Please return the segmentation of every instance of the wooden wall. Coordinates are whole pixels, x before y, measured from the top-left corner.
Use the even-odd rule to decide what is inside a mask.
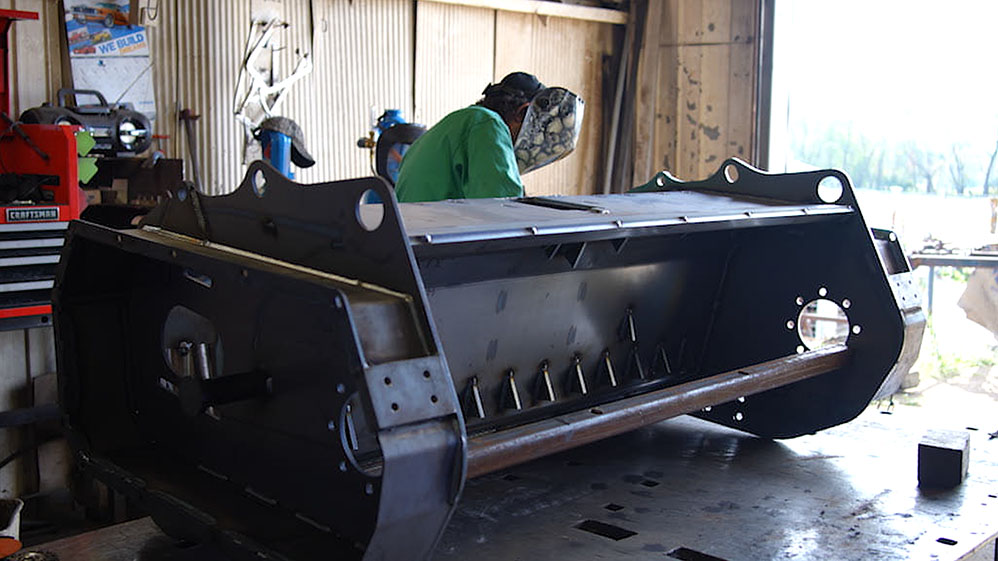
[[[477,102],[488,83],[497,81],[510,72],[519,70],[533,73],[547,86],[562,86],[580,95],[586,103],[582,137],[574,153],[555,164],[523,176],[527,195],[574,194],[592,194],[599,183],[603,160],[602,142],[606,132],[603,127],[604,81],[616,79],[614,75],[603,75],[604,57],[612,57],[615,51],[614,32],[615,24],[574,18],[550,16],[421,0],[417,2],[415,74],[415,121],[430,126],[450,112]]]
[[[649,0],[647,19],[643,22],[644,46],[639,57],[638,77],[636,83],[636,115],[634,133],[634,168],[632,180],[635,185],[646,182],[655,172],[664,169],[682,179],[702,179],[714,173],[725,158],[736,156],[752,163],[755,135],[759,13],[758,3],[739,0]]]
[[[495,57],[495,79],[499,80],[511,71],[528,70],[549,86],[562,86],[581,96],[585,102],[585,113],[581,137],[575,151],[563,160],[525,175],[523,179],[527,195],[572,194],[589,194],[595,192],[600,181],[604,158],[602,140],[606,132],[603,127],[604,101],[602,93],[605,79],[612,81],[616,76],[604,76],[602,59],[613,55],[613,29],[611,24],[551,17],[544,18],[529,14],[497,12],[496,35],[504,41],[497,42]]]

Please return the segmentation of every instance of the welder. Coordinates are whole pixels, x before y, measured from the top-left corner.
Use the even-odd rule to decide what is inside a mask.
[[[582,99],[566,89],[557,87],[547,88],[533,75],[523,72],[513,72],[498,83],[487,86],[480,102],[450,113],[417,140],[405,154],[396,188],[396,194],[399,202],[413,202],[468,198],[512,197],[523,196],[524,190],[521,175],[564,157],[574,149],[581,129],[584,105]]]

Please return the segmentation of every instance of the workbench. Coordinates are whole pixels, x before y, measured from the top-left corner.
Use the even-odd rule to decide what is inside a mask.
[[[624,560],[665,559],[745,561],[792,559],[847,561],[929,559],[938,560],[995,559],[995,540],[998,530],[998,439],[988,439],[998,417],[987,426],[966,426],[957,411],[950,420],[928,420],[914,407],[890,413],[871,408],[853,422],[815,434],[785,441],[766,440],[689,417],[678,418],[470,481],[434,556],[433,560]],[[86,561],[219,560],[225,558],[209,546],[180,546],[163,534],[148,517],[32,548],[57,553],[63,560]],[[962,485],[950,490],[919,489],[917,478],[917,444],[928,427],[967,430],[971,438],[969,475]]]

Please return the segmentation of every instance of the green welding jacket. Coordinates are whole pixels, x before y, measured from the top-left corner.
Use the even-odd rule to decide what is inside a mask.
[[[396,186],[396,197],[401,202],[417,202],[450,199],[508,197],[522,196],[523,189],[515,157],[509,128],[496,112],[480,106],[470,106],[449,114],[413,143],[404,155]]]

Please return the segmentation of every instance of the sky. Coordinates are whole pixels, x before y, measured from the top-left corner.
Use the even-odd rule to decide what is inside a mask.
[[[870,137],[897,140],[915,139],[945,151],[956,142],[990,153],[998,136],[998,1],[968,0],[943,2],[922,0],[777,0],[775,34],[776,65],[789,94],[789,110],[776,117],[813,122],[851,122]]]

